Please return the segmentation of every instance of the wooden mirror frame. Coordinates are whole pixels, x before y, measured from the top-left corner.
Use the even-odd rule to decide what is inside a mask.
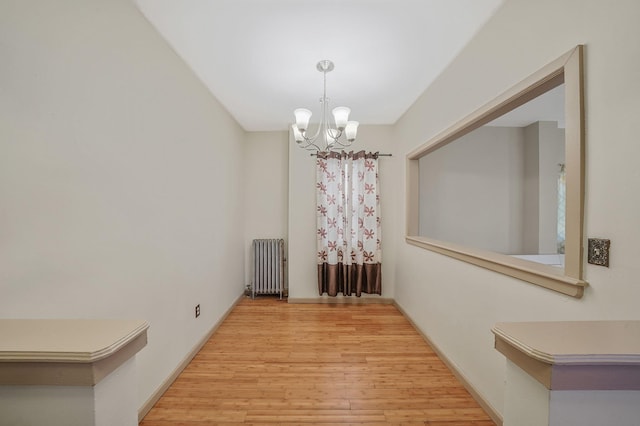
[[[579,45],[471,114],[433,138],[407,155],[407,231],[405,239],[407,243],[439,253],[535,284],[577,298],[582,297],[586,283],[583,279],[583,246],[584,180],[584,93],[583,70],[583,46]],[[537,97],[562,83],[565,83],[565,120],[566,208],[565,261],[564,270],[502,254],[419,236],[419,159]]]

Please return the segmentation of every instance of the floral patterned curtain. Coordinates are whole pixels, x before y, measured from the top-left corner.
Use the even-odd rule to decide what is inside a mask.
[[[340,293],[346,296],[354,295],[359,297],[362,293],[381,294],[381,233],[378,167],[378,153],[352,152],[343,152],[318,153],[316,186],[317,190],[317,245],[318,287],[320,296],[325,293],[333,297]]]

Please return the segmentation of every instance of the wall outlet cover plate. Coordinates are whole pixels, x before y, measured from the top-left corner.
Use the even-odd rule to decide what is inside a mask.
[[[606,239],[590,238],[588,240],[588,263],[598,265],[609,267],[609,262],[610,240]]]

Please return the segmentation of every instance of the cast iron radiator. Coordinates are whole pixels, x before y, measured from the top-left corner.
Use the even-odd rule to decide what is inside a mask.
[[[254,239],[252,245],[253,263],[252,288],[252,299],[257,294],[279,294],[281,299],[285,288],[285,268],[284,239]]]

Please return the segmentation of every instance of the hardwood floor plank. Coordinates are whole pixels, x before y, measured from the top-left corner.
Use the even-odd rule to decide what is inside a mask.
[[[300,423],[333,422],[385,422],[386,418],[384,412],[380,410],[281,410],[257,411],[253,410],[247,412],[246,422],[285,422],[289,423],[293,422]]]
[[[488,426],[494,424],[410,324],[394,306],[381,304],[334,305],[290,304],[274,299],[264,297],[254,300],[246,299],[239,303],[202,349],[141,422],[141,426],[266,425],[387,425]]]

